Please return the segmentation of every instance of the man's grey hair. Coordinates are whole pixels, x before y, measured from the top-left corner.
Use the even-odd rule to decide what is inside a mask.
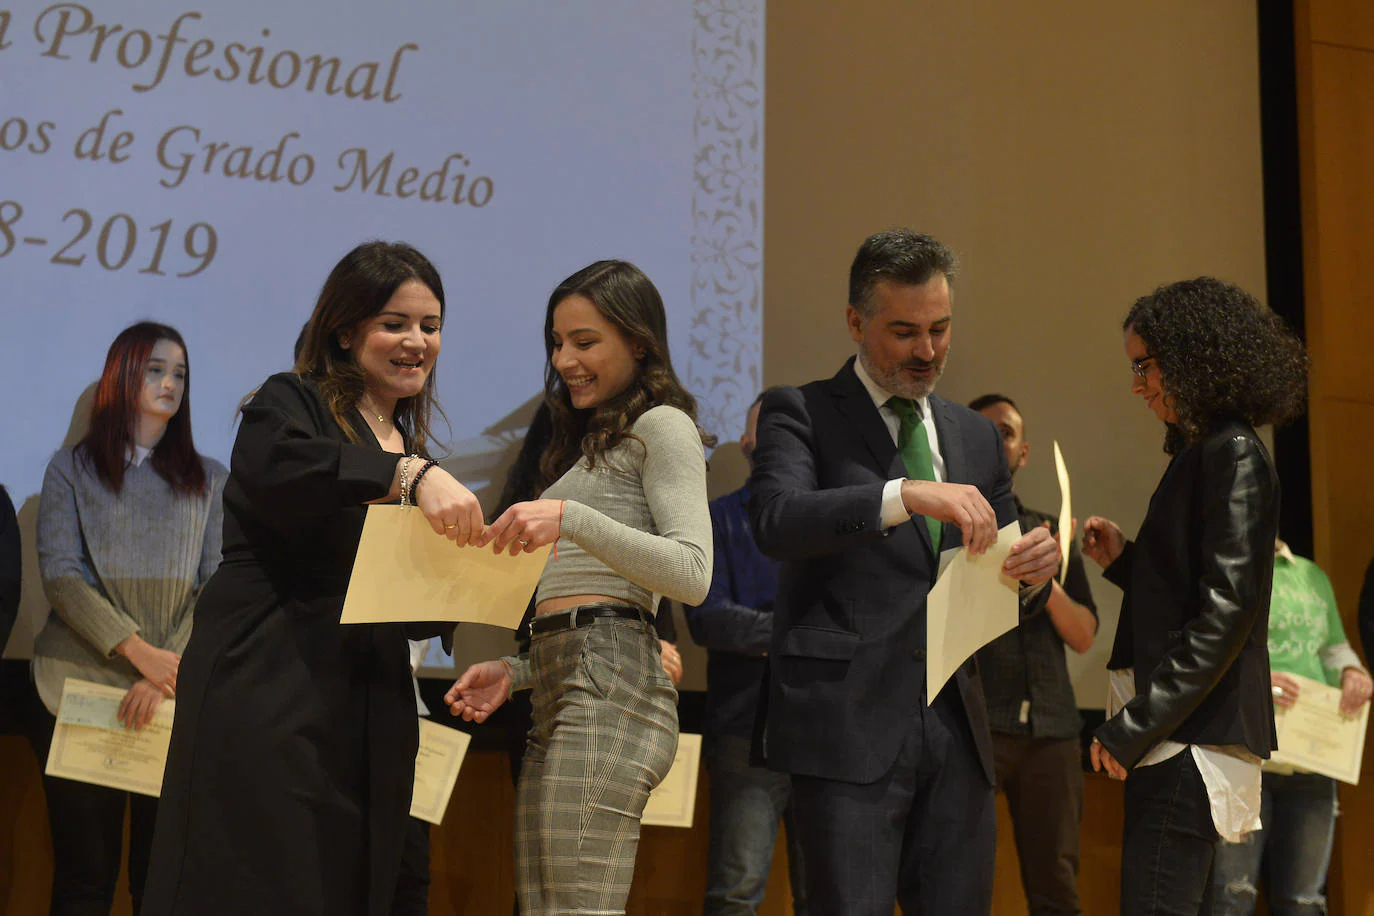
[[[849,302],[865,319],[871,315],[873,290],[880,281],[889,280],[902,285],[922,285],[937,275],[943,275],[952,286],[958,270],[957,258],[952,250],[930,236],[905,228],[896,228],[872,235],[862,243],[851,266],[849,284]]]

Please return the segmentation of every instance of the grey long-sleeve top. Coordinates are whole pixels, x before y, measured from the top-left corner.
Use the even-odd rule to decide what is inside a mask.
[[[557,559],[550,559],[540,580],[537,600],[580,594],[608,595],[653,611],[658,595],[697,605],[705,598],[711,582],[713,555],[703,447],[694,421],[679,409],[661,404],[643,413],[630,428],[633,435],[621,441],[590,469],[584,458],[544,492],[541,498],[565,500]],[[512,664],[516,686],[528,686],[526,663]]]
[[[219,563],[222,532],[221,493],[228,471],[213,459],[204,458],[208,485],[202,496],[178,494],[146,461],[126,467],[122,492],[117,495],[99,480],[93,468],[68,447],[57,452],[48,466],[40,496],[36,542],[44,591],[53,610],[34,644],[34,673],[39,695],[55,715],[67,676],[123,688],[129,687],[141,676],[127,660],[112,653],[116,645],[137,632],[149,644],[181,653],[190,637],[193,606],[199,591]]]

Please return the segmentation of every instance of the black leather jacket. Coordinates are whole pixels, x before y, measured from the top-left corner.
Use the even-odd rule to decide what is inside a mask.
[[[1122,764],[1130,769],[1160,740],[1209,745],[1242,745],[1263,758],[1276,746],[1266,638],[1275,542],[1278,524],[1279,484],[1269,454],[1251,426],[1231,421],[1175,455],[1154,493],[1138,536],[1104,575],[1126,591],[1109,669],[1135,668],[1136,697],[1095,732],[1100,743]]]

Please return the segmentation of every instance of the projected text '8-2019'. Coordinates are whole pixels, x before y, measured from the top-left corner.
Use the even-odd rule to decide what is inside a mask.
[[[141,241],[138,225],[133,217],[124,213],[112,214],[96,228],[94,216],[82,208],[68,209],[61,218],[62,238],[50,241],[40,219],[25,221],[25,209],[15,200],[0,201],[0,259],[9,256],[22,246],[42,249],[61,244],[48,260],[54,264],[78,268],[87,263],[89,254],[104,269],[113,271],[135,266],[141,274],[166,276],[173,265],[164,263],[169,241],[178,227],[171,218],[150,226]],[[192,277],[206,270],[214,259],[218,246],[218,236],[213,226],[204,222],[194,222],[180,232],[182,262],[188,269],[171,271],[176,277]],[[135,262],[135,253],[143,255]],[[88,239],[94,230],[95,239]]]

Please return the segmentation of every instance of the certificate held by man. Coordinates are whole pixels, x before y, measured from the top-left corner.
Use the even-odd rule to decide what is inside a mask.
[[[449,539],[436,535],[423,514],[414,508],[389,505],[369,506],[341,618],[341,623],[385,623],[427,621],[475,622],[516,630],[536,588],[551,548],[544,547],[512,556],[474,547],[458,548]]]
[[[1013,520],[998,531],[998,540],[984,553],[975,557],[962,548],[946,552],[954,555],[941,571],[927,598],[927,652],[926,682],[927,704],[931,705],[955,671],[978,650],[1017,625],[1019,612],[1017,585],[1001,569],[1021,535],[1019,523]]]
[[[65,683],[45,771],[48,775],[156,797],[160,795],[176,704],[168,699],[159,705],[150,723],[138,729],[127,729],[118,719],[119,708],[127,690],[68,677]]]

